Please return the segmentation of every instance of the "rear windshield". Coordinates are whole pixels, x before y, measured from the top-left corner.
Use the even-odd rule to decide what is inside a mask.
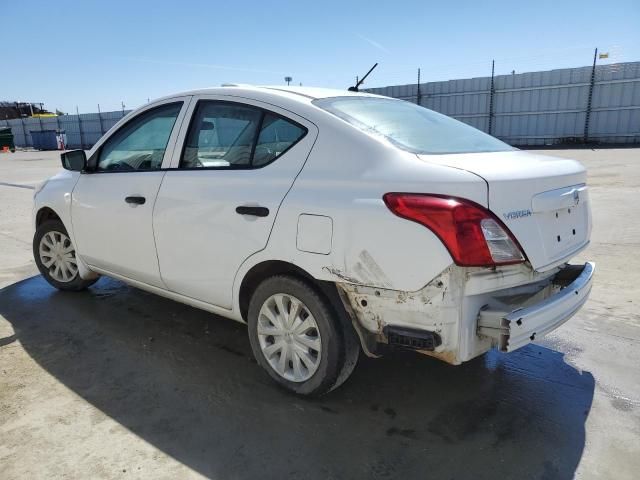
[[[383,136],[400,148],[418,154],[443,154],[510,151],[515,149],[507,144],[466,124],[444,115],[406,101],[388,98],[354,96],[318,99],[312,102],[317,106],[337,116],[364,131]]]

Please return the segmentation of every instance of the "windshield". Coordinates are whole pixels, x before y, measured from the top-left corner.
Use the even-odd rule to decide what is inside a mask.
[[[395,99],[358,96],[319,99],[312,101],[315,105],[339,117],[364,131],[383,136],[400,148],[418,154],[443,154],[508,151],[516,149],[507,144],[462,122],[409,102]]]

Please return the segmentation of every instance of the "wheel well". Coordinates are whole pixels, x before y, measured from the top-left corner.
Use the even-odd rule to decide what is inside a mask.
[[[55,211],[47,207],[43,207],[37,212],[36,219],[36,227],[37,227],[46,221],[51,220],[56,220],[61,221],[61,219],[55,212]]]
[[[326,299],[339,320],[345,327],[344,333],[348,336],[351,334],[369,356],[377,356],[371,354],[369,348],[364,346],[369,340],[355,324],[355,317],[346,309],[334,282],[318,280],[301,268],[293,264],[282,261],[265,261],[254,266],[246,274],[240,286],[239,297],[240,312],[244,321],[248,321],[248,313],[251,296],[259,284],[264,280],[275,275],[289,275],[300,278],[317,288],[319,294]]]
[[[249,304],[252,294],[260,283],[267,278],[276,275],[288,275],[297,277],[308,282],[317,287],[325,295],[327,295],[327,290],[336,287],[328,282],[318,281],[306,271],[295,265],[287,262],[286,261],[267,261],[257,264],[248,271],[243,280],[240,287],[239,296],[240,313],[245,321],[247,321],[248,315]]]

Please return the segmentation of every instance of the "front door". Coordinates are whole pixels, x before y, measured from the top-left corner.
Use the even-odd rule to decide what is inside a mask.
[[[249,100],[239,102],[204,96],[195,104],[193,115],[181,149],[179,140],[174,157],[174,167],[167,172],[160,189],[154,214],[154,227],[162,280],[170,290],[227,309],[231,308],[234,276],[245,259],[266,246],[280,204],[306,160],[315,139],[317,130],[314,125],[290,113]]]
[[[151,285],[163,287],[160,277],[152,226],[152,212],[157,193],[165,172],[161,169],[166,158],[167,166],[178,134],[176,126],[185,102],[183,97],[155,105],[145,110],[124,124],[98,146],[89,158],[87,172],[82,173],[73,191],[71,212],[77,249],[85,263],[94,267]]]

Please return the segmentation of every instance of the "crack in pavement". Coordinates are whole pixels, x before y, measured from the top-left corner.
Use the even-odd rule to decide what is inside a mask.
[[[12,183],[0,182],[0,186],[7,186],[11,187],[29,189],[34,190],[36,186],[28,185],[14,184]]]

